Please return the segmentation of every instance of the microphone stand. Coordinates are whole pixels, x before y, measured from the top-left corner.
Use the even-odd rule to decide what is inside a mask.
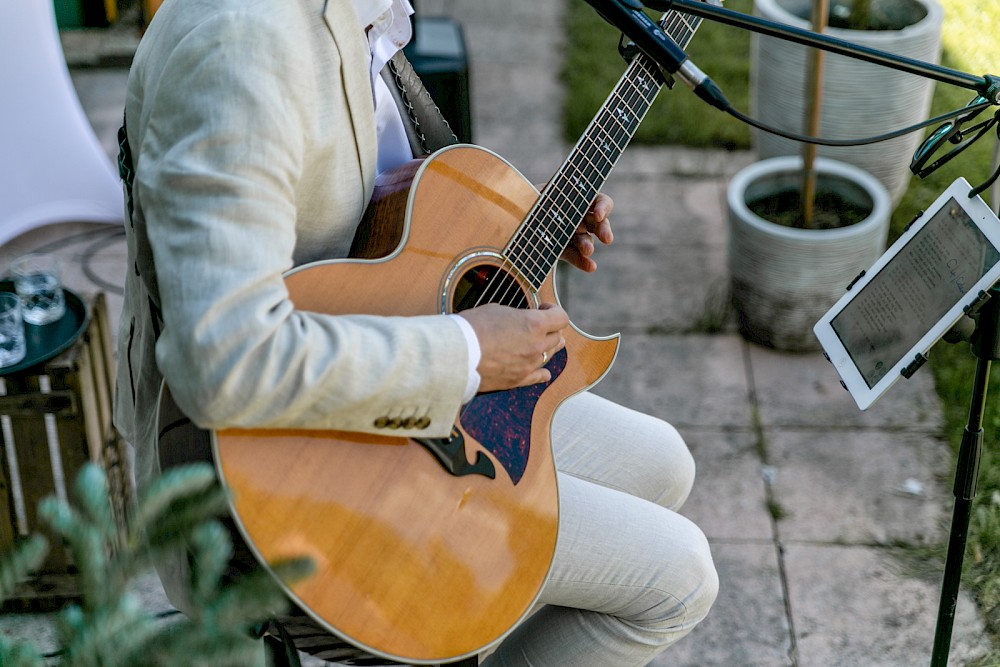
[[[931,667],[943,667],[947,665],[973,500],[976,495],[980,462],[984,436],[983,420],[991,363],[1000,359],[1000,287],[995,286],[982,296],[985,300],[975,314],[975,327],[971,334],[961,325],[969,323],[963,320],[944,337],[947,342],[969,342],[977,362],[972,389],[968,421],[964,430],[957,461],[955,481],[953,491],[955,498],[952,523],[937,620]]]
[[[977,361],[968,421],[958,453],[954,489],[955,502],[930,667],[947,667],[973,499],[976,493],[984,432],[982,426],[991,361],[1000,360],[1000,284],[990,289],[978,303],[975,330],[966,338],[958,324],[946,338],[949,342],[970,341]],[[949,68],[858,45],[844,40],[722,8],[699,0],[642,0],[642,5],[658,11],[677,11],[864,61],[976,91],[986,101],[994,105],[1000,104],[1000,78],[991,75],[977,76]],[[672,53],[654,49],[646,53],[670,72],[678,70],[676,58],[668,60]],[[606,3],[634,9],[640,0],[586,0],[595,6]]]

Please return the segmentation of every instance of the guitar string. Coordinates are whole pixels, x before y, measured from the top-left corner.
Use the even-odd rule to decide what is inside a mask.
[[[649,99],[642,99],[646,105],[646,109],[638,109],[638,113],[630,120],[623,122],[623,114],[621,106],[615,106],[613,113],[609,105],[605,105],[596,124],[599,129],[604,129],[605,137],[601,140],[602,144],[593,143],[600,151],[600,157],[607,161],[606,165],[593,165],[603,179],[610,171],[623,151],[655,96],[661,85],[657,85]],[[622,86],[633,99],[626,101],[626,108],[634,111],[634,99],[637,94],[642,98],[642,90],[649,91],[649,86],[641,83],[643,77],[629,76],[627,79],[628,87]],[[675,37],[686,45],[690,40],[700,19],[694,26],[687,21],[685,17],[675,15],[671,17],[665,17],[664,22],[669,29],[683,24],[689,31],[687,35]],[[575,206],[571,212],[575,216],[585,214],[592,197],[596,195],[597,187],[591,186],[591,192],[586,193],[588,200],[581,211],[579,206]],[[570,183],[566,178],[555,182],[554,192],[562,194],[566,200],[563,184]],[[550,206],[563,216],[567,216],[567,211],[556,201]],[[608,131],[608,118],[621,129],[613,132]],[[617,89],[611,96],[619,101],[624,99]],[[636,60],[641,64],[648,66],[644,68],[648,73],[649,66],[648,59]],[[615,151],[610,151],[606,139],[611,139],[615,146]],[[535,255],[529,257],[538,258],[537,243],[532,248],[529,244],[528,250],[536,251]],[[557,223],[557,231],[562,231],[558,214],[553,217]],[[541,268],[547,269],[540,274],[544,277],[549,271],[544,262]],[[564,166],[575,167],[572,157]],[[586,152],[580,151],[585,159],[591,158]],[[550,226],[545,232],[551,236],[552,230]],[[572,225],[572,231],[576,229],[577,225]],[[549,263],[555,263],[550,256]],[[569,236],[562,240],[569,241]],[[567,236],[563,233],[556,236]],[[568,201],[572,205],[572,198]]]
[[[586,201],[579,197],[573,198],[565,192],[565,185],[569,184],[568,173],[574,169],[580,170],[573,159],[578,156],[590,163],[602,183],[620,157],[661,86],[650,87],[646,78],[651,75],[649,62],[636,58],[623,80],[623,85],[616,88],[595,120],[595,128],[604,133],[595,132],[595,138],[588,142],[581,142],[581,149],[574,152],[553,179],[552,186],[546,188],[546,195],[560,194],[564,201],[549,197],[526,222],[515,236],[505,257],[505,263],[518,267],[518,253],[528,253],[523,267],[538,284],[542,283],[579,224],[566,225],[562,220],[567,216],[574,220],[582,219],[601,185],[594,183],[591,175],[581,172],[587,182]],[[524,296],[516,283],[495,279],[482,295],[479,302],[487,297],[489,301],[514,305],[511,294],[519,303]],[[539,250],[539,240],[530,238],[541,216],[546,224],[541,231],[548,257],[545,262]],[[623,123],[621,104],[611,105],[611,101],[626,101],[626,109],[633,112],[631,121]],[[642,101],[645,108],[636,108],[636,97]],[[498,289],[506,283],[505,294],[499,296]],[[594,158],[602,158],[605,164],[594,164]],[[647,98],[642,92],[653,93]],[[687,42],[691,36],[680,39]],[[554,246],[559,253],[551,252]],[[610,139],[615,149],[607,143]],[[681,18],[680,24],[688,24]],[[572,210],[566,211],[567,203]],[[626,99],[623,92],[632,99]]]
[[[589,142],[581,143],[581,149],[575,152],[553,180],[549,199],[543,209],[548,215],[547,224],[541,231],[545,235],[547,258],[538,251],[539,244],[529,236],[515,251],[528,251],[529,260],[525,262],[532,270],[533,275],[545,276],[578,226],[578,222],[567,223],[563,220],[577,221],[585,215],[600,186],[626,147],[636,127],[635,119],[641,116],[652,100],[643,95],[642,77],[632,72],[625,83],[613,93],[595,121],[596,130]],[[586,173],[578,167],[581,161],[590,165],[593,173]],[[584,184],[577,177],[574,188],[573,173],[583,176]],[[550,252],[554,245],[557,252]],[[559,242],[550,242],[553,237]]]
[[[635,108],[638,91],[634,81],[636,77],[630,76],[612,95],[595,120],[595,131],[589,141],[581,142],[581,146],[566,162],[554,178],[547,194],[551,195],[542,207],[542,213],[548,213],[546,223],[542,229],[549,257],[543,258],[538,251],[538,242],[532,239],[530,234],[536,228],[528,226],[528,233],[520,235],[522,243],[513,244],[515,251],[528,252],[529,259],[525,263],[531,268],[534,275],[547,275],[548,267],[544,259],[551,265],[559,255],[550,251],[554,245],[561,255],[563,243],[569,240],[578,225],[565,223],[564,219],[577,220],[585,214],[599,186],[597,182],[606,176],[618,155],[624,150],[630,129],[621,125],[620,114],[623,100],[630,110]],[[581,183],[576,179],[577,188],[573,188],[572,176],[580,157],[587,161],[595,150],[603,161],[601,165],[594,165],[598,178],[591,174],[583,174],[585,182]]]
[[[582,219],[597,190],[595,181],[607,174],[614,161],[615,152],[620,153],[627,140],[630,128],[623,126],[618,115],[605,113],[596,126],[603,132],[596,134],[598,142],[579,153],[584,156],[597,149],[601,162],[596,170],[598,174],[588,174],[584,181],[572,178],[577,169],[577,160],[570,160],[553,181],[546,200],[535,217],[544,223],[529,227],[530,234],[522,235],[512,247],[512,260],[515,265],[521,264],[523,269],[535,284],[541,285],[577,227],[577,221]],[[508,282],[508,295],[513,290],[515,298],[523,298],[516,286]],[[517,262],[520,257],[527,257],[527,261]],[[634,91],[630,91],[628,96],[635,97]]]
[[[551,185],[544,188],[543,201],[521,227],[503,255],[501,265],[491,278],[475,305],[481,305],[484,301],[518,306],[524,297],[516,280],[503,280],[502,269],[510,269],[530,276],[540,286],[577,228],[579,223],[568,225],[562,220],[567,217],[582,220],[599,188],[617,162],[662,85],[651,87],[642,75],[651,75],[649,59],[636,57],[623,78],[623,85],[616,88],[595,119],[595,136],[590,142],[581,142],[581,149],[598,150],[598,156],[593,156],[582,150],[576,150],[553,177]],[[693,26],[680,13],[674,12],[661,20],[661,24],[672,37],[676,28],[682,25],[688,28],[689,35],[673,37],[687,45],[701,19]],[[568,173],[575,169],[587,184],[587,192],[580,190],[587,200],[583,202],[581,196],[571,197],[566,191]],[[592,176],[580,170],[575,159],[581,156],[597,173],[599,183],[595,183]],[[612,100],[619,102],[624,100],[629,111],[634,111],[632,122],[623,123],[621,105],[612,107]],[[541,223],[541,238],[531,238],[532,231]],[[604,158],[605,166],[594,164],[592,157]],[[637,95],[645,109],[634,109]],[[544,243],[544,250],[550,257],[541,257],[540,242]],[[613,133],[608,129],[609,121],[618,128]],[[643,91],[653,92],[647,100]],[[632,99],[624,99],[622,92],[627,93]],[[552,195],[561,195],[562,203]],[[608,139],[615,145],[612,151]],[[572,209],[568,212],[564,209],[567,205]],[[505,286],[504,294],[498,293]]]
[[[505,263],[511,264],[534,283],[541,284],[544,280],[544,274],[539,281],[539,267],[537,261],[539,254],[539,241],[545,240],[549,253],[555,242],[552,237],[552,221],[559,227],[560,215],[566,215],[554,195],[566,196],[557,183],[565,178],[565,169],[561,168],[553,178],[550,186],[546,188],[541,203],[535,210],[509,245],[504,257]],[[479,300],[510,305],[519,305],[523,298],[523,294],[518,284],[510,280],[503,280],[501,276],[496,276],[484,291]],[[542,227],[540,236],[533,237],[527,232],[533,232],[538,226]],[[594,125],[600,126],[606,121],[599,119]],[[522,255],[526,255],[524,261],[518,262]],[[572,157],[566,164],[572,164]],[[499,293],[502,288],[504,293]]]
[[[619,149],[619,157],[631,139],[631,135],[636,130],[658,94],[663,84],[659,75],[659,68],[646,57],[634,57],[622,79],[640,96],[646,108],[636,114],[635,127],[626,129],[625,143]],[[602,173],[591,161],[589,156],[575,148],[567,160],[556,173],[549,185],[544,188],[539,198],[549,197],[551,188],[558,188],[561,182],[569,183],[569,175],[562,172],[571,170],[576,172],[578,186],[580,176],[593,192],[590,197],[594,196],[610,172]],[[661,19],[660,24],[669,34],[681,43],[682,48],[686,48],[701,22],[700,18],[695,19],[693,25],[687,21],[686,17],[677,12],[667,12]],[[528,227],[544,205],[534,207],[531,214],[518,230],[508,247],[511,248],[516,242],[522,231]],[[517,270],[508,252],[503,252],[502,261],[497,273],[506,268]],[[577,162],[577,158],[583,158],[585,163],[589,163],[596,171],[597,179],[593,179]],[[672,29],[676,29],[680,24],[688,28],[689,32],[686,36],[674,37]],[[495,274],[490,280],[495,291],[502,281]],[[472,401],[460,410],[459,421],[464,416]],[[513,285],[520,301],[520,287]],[[605,103],[598,115],[607,109],[609,103]],[[475,305],[482,305],[482,294]],[[585,214],[590,201],[589,199],[582,214]],[[509,294],[504,294],[503,299],[510,299]],[[612,96],[619,93],[617,86]],[[483,294],[489,291],[489,286]],[[513,303],[506,305],[517,305]]]
[[[520,267],[524,274],[535,284],[540,284],[548,271],[540,270],[545,268],[545,255],[557,257],[552,248],[558,248],[564,234],[563,227],[569,227],[563,222],[570,214],[566,209],[567,204],[571,207],[574,218],[585,212],[585,206],[582,211],[579,204],[572,206],[574,197],[570,199],[562,183],[567,179],[567,170],[564,166],[553,178],[550,186],[546,188],[544,197],[542,202],[510,245],[507,255],[515,265]],[[603,110],[594,127],[604,133],[594,132],[598,141],[607,141],[607,110]],[[518,300],[521,296],[520,291],[508,282],[506,293],[500,297],[502,302],[510,298],[510,293],[515,290]],[[593,183],[588,183],[586,188],[592,192],[580,191],[589,197],[593,191]],[[491,301],[496,300],[496,290],[490,296]],[[565,163],[572,166],[573,156]],[[587,141],[581,145],[589,145]]]
[[[663,85],[655,74],[659,71],[646,57],[637,57],[632,60],[623,78],[623,83],[628,83],[627,90],[631,97],[630,108],[634,105],[637,95],[644,107],[635,113],[634,126],[630,127],[619,124],[619,129],[623,134],[623,143],[617,147],[619,158]],[[551,199],[554,192],[567,198],[567,194],[559,189],[565,184],[571,184],[570,171],[581,177],[590,192],[582,211],[576,210],[580,220],[617,160],[610,160],[608,171],[603,171],[593,164],[590,156],[582,150],[575,149],[568,160],[564,163],[540,196]],[[510,252],[504,252],[497,273],[489,280],[495,293],[503,281],[498,276],[501,269],[508,268],[517,270]],[[508,248],[513,248],[524,230],[540,215],[545,203],[536,208],[517,232]],[[675,19],[668,21],[666,15],[661,23],[670,23],[673,28],[679,23],[688,26],[691,32],[684,41],[685,47],[695,32],[689,25],[686,20],[675,12]],[[600,125],[604,122],[602,117],[609,109],[611,98],[621,96],[621,92],[618,86],[602,108],[594,122]],[[502,303],[511,298],[510,294],[512,287],[519,301],[522,297],[520,288],[514,280],[515,285],[509,285],[501,301],[488,301]],[[581,157],[596,173],[596,178],[584,171],[578,161]],[[568,231],[567,243],[578,225],[574,225]],[[461,409],[461,418],[472,403],[471,401]],[[480,296],[475,305],[481,305],[484,296]],[[488,286],[483,295],[492,290]],[[505,305],[516,305],[515,301]],[[539,280],[539,287],[544,280]],[[581,149],[585,142],[581,141]]]
[[[632,76],[633,71],[627,79],[628,86],[623,86],[628,96],[623,96],[617,89],[611,97],[626,102],[624,112],[621,105],[615,105],[613,112],[608,104],[603,109],[597,126],[605,131],[605,138],[593,145],[600,149],[599,157],[607,161],[606,165],[591,164],[603,180],[621,155],[658,92],[661,85],[651,88],[642,76]],[[685,16],[675,15],[665,15],[661,23],[672,36],[676,31],[671,29],[683,24],[688,30],[688,34],[674,37],[687,46],[701,20],[697,18],[694,24],[688,22]],[[599,187],[591,184],[590,191],[585,193],[587,200],[581,210],[578,204],[568,213],[556,199],[552,206],[560,214],[577,216],[584,215]],[[554,184],[554,191],[563,195],[563,199],[572,205],[573,199],[565,193],[565,186],[573,183],[564,172],[561,179]],[[653,66],[648,59],[640,59],[639,62],[649,75],[649,68]],[[643,100],[645,108],[637,108],[634,101],[637,95]],[[577,166],[571,158],[566,164],[567,173]],[[591,158],[586,151],[578,151],[586,160]],[[609,150],[607,138],[613,142],[615,150]],[[612,126],[617,124],[617,129],[609,131],[609,118]],[[543,275],[547,275],[548,268],[543,262]],[[643,95],[643,91],[653,93],[648,99]],[[563,232],[565,242],[570,238]],[[559,215],[552,217],[559,223]],[[635,112],[633,116],[628,116],[629,111]],[[564,231],[558,224],[557,231]],[[552,233],[551,227],[545,232]],[[549,265],[554,261],[550,256]],[[571,229],[575,232],[576,224]]]
[[[593,165],[603,178],[609,173],[611,168],[624,150],[641,120],[659,89],[660,85],[653,89],[653,94],[648,100],[642,95],[642,91],[650,91],[648,84],[644,84],[644,77],[629,77],[630,86],[627,91],[632,96],[633,100],[626,100],[626,108],[634,110],[635,96],[639,95],[648,106],[644,109],[639,109],[633,118],[623,122],[623,113],[619,105],[614,108],[615,113],[611,113],[607,107],[602,110],[604,118],[598,123],[615,144],[617,155],[610,157],[606,148],[602,151],[601,156],[608,162],[607,166],[600,167]],[[685,44],[689,43],[694,33],[696,26],[691,24],[682,16],[675,14],[671,16],[665,16],[663,22],[671,35],[676,31],[670,30],[680,25],[688,27],[688,35],[674,37]],[[606,121],[608,117],[622,130],[613,133],[607,132]],[[591,197],[595,195],[598,188],[592,186],[588,196],[588,201],[582,212],[585,213]],[[648,59],[642,59],[639,64],[645,65],[646,74],[650,74]],[[572,168],[576,166],[572,160],[568,160],[566,166]],[[579,215],[581,210],[573,210],[572,214]],[[622,94],[617,94],[617,99],[623,99]],[[556,189],[557,193],[561,186],[557,183]],[[560,209],[560,213],[566,214],[565,209]],[[584,153],[585,159],[589,157]],[[569,182],[564,179],[563,183]]]
[[[537,282],[542,282],[549,271],[538,271],[546,265],[539,265],[538,241],[531,238],[530,233],[537,228],[538,219],[554,210],[565,217],[568,215],[565,206],[551,200],[550,195],[559,194],[566,198],[565,188],[560,186],[560,182],[566,182],[567,175],[574,167],[588,182],[588,201],[584,202],[582,208],[578,204],[571,213],[576,217],[585,212],[596,189],[593,182],[593,175],[580,171],[576,163],[581,159],[590,160],[587,151],[593,152],[593,148],[596,144],[592,138],[588,141],[582,141],[580,147],[553,178],[552,185],[545,190],[542,203],[515,236],[509,247],[508,256],[512,256],[515,266],[523,262],[526,272],[535,277]],[[606,118],[609,114],[608,105],[605,105],[595,122],[596,129],[604,129],[607,124]],[[600,176],[605,176],[613,161],[605,155],[608,165],[593,165]],[[564,233],[556,215],[557,228],[561,233],[553,235],[560,241],[567,241],[571,235]],[[554,231],[550,222],[542,231],[551,239]],[[555,245],[561,254],[562,248],[559,243],[549,242],[548,249]],[[559,255],[550,252],[549,263],[553,262],[552,257],[557,259]],[[633,84],[630,89],[633,95],[636,88]],[[617,145],[619,152],[625,147]],[[570,229],[574,230],[578,226],[574,224]],[[520,256],[526,253],[526,261]],[[486,296],[495,297],[495,292]],[[537,279],[540,274],[542,281]],[[634,77],[625,77],[630,80]]]

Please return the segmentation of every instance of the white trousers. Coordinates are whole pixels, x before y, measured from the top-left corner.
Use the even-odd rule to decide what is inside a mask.
[[[546,605],[521,624],[483,663],[483,667],[640,667],[687,634],[707,614],[717,594],[718,580],[706,538],[696,525],[677,513],[692,488],[696,466],[682,438],[670,424],[585,392],[563,403],[553,421],[553,447],[558,475],[560,511],[558,542],[551,573],[539,600]]]
[[[558,475],[560,511],[558,541],[551,572],[541,596],[539,609],[511,633],[482,663],[482,667],[628,667],[644,665],[691,630],[708,613],[717,593],[718,581],[706,538],[692,522],[676,513],[693,487],[695,464],[683,440],[671,425],[585,392],[566,401],[558,410],[552,424],[553,448]],[[333,662],[357,656],[358,651],[342,643],[296,609],[289,615],[278,619],[299,649]],[[252,568],[252,555],[244,558]]]

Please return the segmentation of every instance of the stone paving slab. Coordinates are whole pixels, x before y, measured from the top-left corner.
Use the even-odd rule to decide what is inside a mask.
[[[686,427],[737,428],[749,429],[752,423],[750,406],[747,401],[748,387],[743,373],[742,342],[736,335],[651,336],[631,334],[623,337],[618,357],[608,375],[594,388],[594,392],[640,411],[656,415],[681,429]]]
[[[624,154],[614,173],[626,177],[644,176],[659,179],[662,185],[664,175],[672,178],[685,177],[708,179],[722,186],[739,170],[755,161],[756,157],[753,151],[732,151],[708,148],[692,148],[681,146],[663,146],[631,145]],[[725,201],[724,187],[719,193],[721,203]]]
[[[923,368],[908,380],[900,380],[877,402],[866,411],[859,410],[849,393],[843,389],[834,367],[819,353],[790,354],[778,352],[758,345],[748,344],[756,398],[762,422],[766,425],[795,426],[823,429],[828,428],[861,427],[919,431],[938,433],[943,426],[940,402],[935,392],[933,377],[929,369]]]
[[[887,545],[900,543],[930,545],[946,539],[951,505],[950,485],[943,484],[939,475],[949,467],[948,445],[931,435],[901,431],[855,430],[766,430],[768,461],[774,469],[772,486],[774,501],[788,514],[779,522],[782,540],[840,544]]]
[[[730,320],[727,299],[727,278],[718,252],[704,247],[659,246],[635,244],[627,248],[600,249],[596,258],[599,266],[595,275],[569,270],[560,285],[560,296],[572,319],[585,330],[608,332],[615,331],[677,333],[703,333],[725,328]],[[685,286],[680,289],[671,288],[671,284]]]
[[[940,583],[939,579],[924,580],[907,573],[894,550],[828,545],[808,545],[788,544],[785,548],[785,558],[796,639],[799,667],[915,667],[929,664],[936,621]],[[949,664],[958,667],[985,653],[988,645],[983,636],[982,625],[969,598],[963,593],[958,604]]]
[[[586,274],[568,267],[559,267],[560,293],[574,320],[588,328],[604,331],[614,330],[647,331],[653,328],[668,332],[706,332],[724,327],[731,319],[728,304],[728,272],[725,259],[726,232],[718,202],[719,182],[707,179],[651,180],[645,177],[632,180],[619,178],[608,189],[616,201],[613,219],[615,242],[609,247],[598,247],[594,257],[599,267],[594,274]]]
[[[728,238],[728,233],[724,203],[724,184],[719,177],[691,176],[667,177],[662,171],[657,174],[634,173],[620,167],[608,179],[606,191],[616,200],[613,218],[616,244],[607,249],[612,252],[618,243],[624,246],[653,246],[659,248],[703,246],[716,252],[724,259]]]
[[[526,68],[512,67],[506,64],[487,61],[476,65],[475,77],[470,84],[473,109],[473,139],[476,144],[495,152],[505,159],[532,183],[539,184],[547,182],[569,154],[571,148],[551,132],[552,125],[557,122],[557,112],[561,104],[561,93],[554,89],[544,93],[533,91],[540,85],[537,74]]]
[[[724,431],[681,427],[680,431],[691,451],[696,463],[696,482],[689,498],[680,512],[699,526],[712,542],[742,542],[770,543],[773,539],[773,527],[768,505],[755,434],[746,430]]]

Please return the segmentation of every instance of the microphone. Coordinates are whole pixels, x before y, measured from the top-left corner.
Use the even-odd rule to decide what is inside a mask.
[[[602,18],[625,34],[635,45],[658,64],[663,70],[684,82],[697,96],[713,106],[725,111],[729,108],[730,104],[718,86],[699,68],[690,59],[687,55],[666,33],[663,29],[643,12],[643,4],[638,0],[586,0]]]

